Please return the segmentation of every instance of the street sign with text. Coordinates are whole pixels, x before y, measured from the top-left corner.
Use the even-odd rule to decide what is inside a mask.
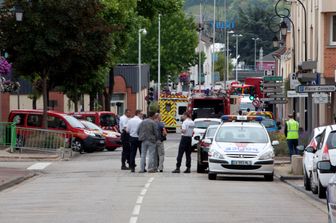
[[[285,95],[283,94],[272,94],[267,96],[270,98],[285,98]]]
[[[268,101],[269,104],[284,104],[288,103],[288,100],[271,100],[273,101]]]
[[[282,81],[283,79],[283,77],[281,76],[264,76],[263,79],[265,82],[274,81]]]
[[[268,89],[263,89],[263,93],[283,93],[283,89],[281,88],[266,88]]]
[[[268,82],[270,83],[265,83],[263,84],[264,88],[267,87],[279,87],[283,86],[283,82]]]
[[[304,85],[300,85],[296,87],[296,92],[301,93],[318,92],[332,92],[336,91],[336,86],[334,85]]]
[[[308,97],[308,94],[306,93],[298,93],[295,91],[287,91],[287,97],[289,98],[304,97]]]

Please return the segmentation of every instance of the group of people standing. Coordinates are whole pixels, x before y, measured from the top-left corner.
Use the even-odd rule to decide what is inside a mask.
[[[159,113],[151,112],[148,113],[148,117],[144,119],[144,115],[141,110],[136,110],[133,118],[129,109],[126,109],[124,115],[120,117],[119,128],[121,132],[122,148],[123,146],[121,161],[121,169],[126,170],[130,169],[132,173],[135,172],[136,163],[135,162],[136,155],[138,150],[141,158],[140,165],[140,173],[149,172],[163,172],[164,154],[164,142],[166,139],[167,132],[161,119],[161,115]],[[146,168],[146,162],[147,152],[148,154],[148,171]],[[130,164],[127,168],[126,163]]]

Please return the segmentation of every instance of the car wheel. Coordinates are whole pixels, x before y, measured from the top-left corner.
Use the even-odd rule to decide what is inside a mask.
[[[313,179],[311,174],[310,177],[310,187],[313,194],[317,194],[318,192],[317,186],[314,184]]]
[[[318,189],[318,197],[321,198],[326,198],[326,188],[324,187],[323,186],[320,182],[319,180]]]
[[[213,173],[208,173],[208,179],[211,180],[216,180],[217,176],[217,174]]]
[[[197,166],[197,173],[204,173],[206,168],[206,166],[198,163]]]
[[[274,179],[274,173],[270,174],[264,175],[264,179],[267,181],[273,181]]]
[[[306,170],[304,170],[304,184],[305,190],[309,191],[310,189],[311,191],[311,186],[310,177],[309,179],[307,172],[306,174]]]
[[[81,140],[77,139],[76,139],[72,141],[71,146],[72,150],[78,152],[82,153],[83,151],[83,144]]]

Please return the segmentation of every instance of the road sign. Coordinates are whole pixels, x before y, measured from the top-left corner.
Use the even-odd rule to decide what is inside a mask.
[[[313,102],[317,104],[319,104],[328,103],[329,102],[329,98],[328,94],[324,93],[315,93],[311,96],[313,97]]]
[[[273,101],[268,101],[268,103],[273,104],[284,104],[288,103],[288,100],[271,100]]]
[[[318,92],[332,92],[336,91],[336,86],[334,85],[307,85],[309,86],[304,85],[300,85],[296,87],[296,92],[301,93]]]
[[[287,91],[287,97],[289,98],[304,97],[308,97],[308,94],[306,93],[298,93],[295,91]]]
[[[285,98],[285,95],[283,94],[272,94],[267,96],[270,98]]]
[[[263,79],[265,82],[272,81],[282,81],[283,79],[283,77],[281,76],[264,76]]]
[[[263,83],[263,87],[265,88],[266,87],[279,87],[283,86],[283,82],[272,82],[268,83]]]
[[[263,89],[263,93],[282,93],[283,91],[283,89],[281,88],[266,88],[268,89]]]
[[[260,98],[260,101],[266,102],[267,101],[273,101],[275,99],[273,98]]]

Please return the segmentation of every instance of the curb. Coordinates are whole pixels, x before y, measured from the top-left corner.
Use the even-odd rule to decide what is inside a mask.
[[[35,173],[30,173],[24,176],[19,177],[6,183],[0,185],[0,191],[7,189],[15,185],[19,184],[24,181],[35,176],[37,174]]]
[[[275,174],[273,175],[282,182],[290,186],[296,190],[308,196],[316,201],[320,202],[321,204],[325,205],[327,204],[326,200],[319,199],[319,198],[315,196],[311,193],[308,193],[305,189],[301,188],[298,186],[290,182],[290,180],[304,179],[303,178],[303,176],[283,176]],[[300,177],[302,178],[297,178]]]

